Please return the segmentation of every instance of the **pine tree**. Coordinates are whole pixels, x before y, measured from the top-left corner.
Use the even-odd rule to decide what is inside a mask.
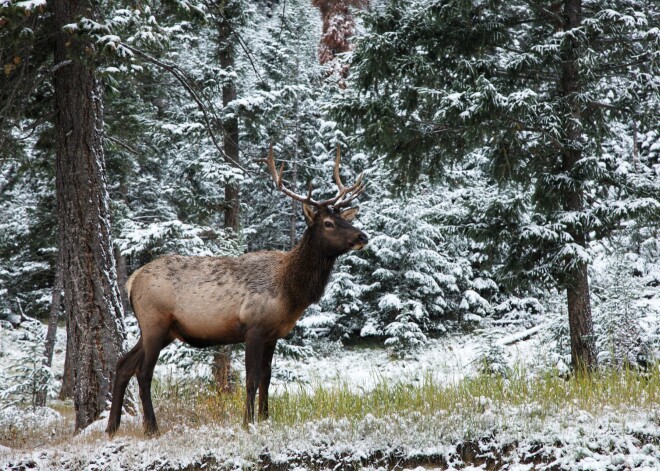
[[[285,11],[263,18],[256,26],[252,48],[256,52],[254,59],[259,68],[259,77],[254,76],[251,90],[244,91],[244,99],[236,111],[242,116],[246,133],[245,140],[252,145],[254,158],[264,159],[269,143],[273,143],[279,161],[285,162],[285,176],[289,186],[302,193],[310,181],[316,193],[328,191],[327,172],[320,163],[319,154],[331,161],[319,129],[323,126],[320,102],[323,94],[322,71],[316,58],[316,47],[320,33],[317,21],[309,15],[309,6],[302,1],[287,2]],[[249,247],[290,249],[305,228],[299,203],[284,201],[275,194],[262,164],[252,167],[256,174],[265,178],[253,178],[247,196],[251,210],[245,216]]]
[[[55,385],[54,376],[49,365],[45,364],[43,360],[43,348],[45,340],[44,326],[37,320],[25,317],[19,328],[13,331],[12,351],[15,353],[13,361],[8,367],[7,376],[3,379],[0,397],[4,400],[13,400],[19,402],[28,401],[32,408],[45,405],[37,403],[40,395],[51,395],[55,393]]]
[[[483,156],[493,181],[510,190],[501,201],[491,197],[489,204],[479,206],[479,215],[463,222],[469,234],[498,246],[490,261],[520,278],[541,272],[550,284],[565,290],[571,329],[572,362],[574,367],[591,367],[596,363],[587,272],[591,257],[588,244],[592,236],[600,238],[617,229],[621,221],[659,215],[658,190],[646,172],[621,176],[599,159],[604,139],[614,135],[620,122],[652,123],[658,96],[657,62],[658,50],[657,8],[650,2],[596,2],[583,6],[581,0],[566,0],[559,4],[525,2],[450,2],[434,0],[395,1],[365,16],[367,32],[357,43],[352,59],[354,86],[336,106],[337,116],[358,133],[363,144],[385,154],[399,171],[399,184],[406,186],[425,174],[438,179],[449,162],[478,152]],[[620,192],[617,201],[600,205],[611,191]],[[500,239],[498,229],[503,223],[511,237]]]
[[[641,297],[642,285],[642,278],[633,276],[631,262],[620,255],[613,257],[601,275],[595,278],[594,289],[596,297],[595,308],[595,329],[597,336],[597,346],[599,358],[599,363],[604,365],[633,366],[638,365],[639,360],[645,361],[649,359],[650,346],[643,341],[642,329],[640,325],[640,320],[644,313],[642,308],[634,302]]]
[[[347,254],[339,263],[322,305],[323,309],[337,313],[333,335],[344,337],[382,337],[395,355],[406,355],[427,342],[427,336],[445,332],[452,322],[456,323],[462,315],[479,316],[489,315],[491,309],[490,302],[485,298],[491,298],[498,287],[482,273],[473,269],[459,237],[453,236],[438,223],[452,210],[450,201],[463,191],[427,187],[419,194],[401,198],[392,196],[384,183],[385,177],[374,172],[369,177],[372,182],[370,193],[371,199],[361,204],[360,224],[373,234],[366,249],[360,252]]]

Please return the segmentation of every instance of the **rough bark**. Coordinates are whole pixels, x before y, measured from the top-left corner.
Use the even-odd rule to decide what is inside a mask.
[[[338,54],[342,54],[351,50],[350,38],[355,34],[355,20],[351,8],[364,8],[369,4],[369,0],[313,0],[312,4],[318,8],[321,14],[323,24],[321,37],[318,50],[320,64],[328,64],[335,60]],[[349,71],[346,65],[337,70],[341,76],[345,77]]]
[[[67,336],[67,342],[66,346],[65,355],[64,369],[62,379],[62,383],[59,395],[60,400],[72,399],[74,390],[73,369],[71,365],[71,339]],[[67,332],[69,332],[68,323],[69,323],[67,318]]]
[[[218,17],[217,23],[219,48],[218,57],[222,71],[233,71],[235,66],[235,50],[231,41],[232,31],[231,18],[225,14]],[[225,153],[225,161],[230,165],[234,165],[234,162],[239,163],[239,135],[238,120],[235,115],[223,121],[223,149]],[[225,188],[225,197],[226,205],[224,213],[225,227],[233,229],[237,234],[239,229],[240,207],[240,195],[238,186],[234,184],[227,184]],[[223,107],[226,107],[237,98],[237,91],[234,81],[228,78],[224,81],[222,89]],[[223,6],[218,6],[222,10]]]
[[[109,401],[115,366],[122,349],[123,331],[122,319],[123,314],[117,282],[110,232],[108,197],[104,156],[102,146],[103,119],[102,112],[102,88],[89,64],[94,46],[82,37],[65,31],[61,27],[75,22],[82,16],[94,19],[94,9],[90,3],[55,0],[53,4],[55,24],[57,29],[56,41],[54,83],[56,111],[56,194],[59,228],[59,249],[62,259],[62,270],[70,363],[73,376],[73,397],[76,414],[75,427],[78,432],[97,419]]]
[[[59,257],[55,269],[55,276],[52,293],[48,327],[45,342],[44,363],[47,367],[51,367],[56,339],[57,325],[60,318],[62,299],[62,284],[61,265]],[[42,407],[46,405],[47,396],[47,392],[44,390],[37,393],[34,405]]]
[[[592,369],[596,364],[596,359],[590,298],[590,292],[587,267],[586,263],[578,263],[569,271],[566,285],[571,344],[572,364],[575,369]],[[580,91],[580,79],[578,66],[579,46],[575,39],[569,39],[562,51],[561,88],[569,116],[564,123],[565,140],[562,158],[563,171],[569,175],[582,158],[581,137],[582,132],[581,119],[581,108],[578,98]],[[581,0],[564,0],[564,32],[581,26]],[[573,187],[567,190],[564,196],[564,210],[579,213],[584,210],[584,194],[580,185],[576,183]],[[587,239],[584,228],[578,223],[571,226],[568,231],[576,244],[586,247]]]
[[[233,71],[235,66],[235,50],[232,39],[232,13],[225,8],[226,4],[225,0],[219,0],[214,5],[218,12],[216,16],[216,23],[218,34],[218,60],[222,69],[226,72]],[[236,115],[223,121],[223,148],[225,155],[225,160],[229,165],[240,164],[239,155],[239,129]],[[237,235],[240,227],[240,192],[237,184],[226,184],[225,191],[224,226],[233,230]],[[222,346],[214,356],[212,368],[219,390],[224,391],[231,390],[230,380],[231,376],[231,346]],[[223,84],[222,91],[223,107],[225,108],[237,98],[237,90],[233,80],[226,78]]]
[[[223,346],[217,347],[217,351],[214,356],[212,367],[212,372],[218,389],[223,392],[231,392],[233,389],[231,362],[231,358],[232,350],[231,345],[227,345]]]
[[[122,306],[124,312],[128,312],[130,308],[130,304],[125,287],[128,277],[128,270],[126,256],[121,254],[121,251],[115,247],[116,273],[117,271],[117,283],[119,287],[120,295]]]

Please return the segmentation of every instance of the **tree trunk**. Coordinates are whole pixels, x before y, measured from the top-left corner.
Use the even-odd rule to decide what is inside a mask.
[[[570,269],[566,286],[571,343],[572,364],[575,369],[592,369],[596,364],[595,344],[594,340],[587,264],[578,260],[577,265]],[[565,144],[562,157],[563,170],[569,177],[582,157],[582,142],[581,107],[578,96],[581,90],[578,65],[579,53],[579,45],[576,40],[569,38],[562,51],[561,89],[568,108],[569,117],[564,121]],[[564,193],[564,211],[580,213],[584,210],[584,193],[579,181]],[[564,0],[564,32],[580,27],[581,22],[581,0]],[[586,247],[587,239],[584,227],[577,222],[569,227],[568,231],[576,244]]]
[[[231,358],[232,348],[231,350],[231,345],[227,345],[218,347],[213,359],[212,372],[218,389],[223,392],[228,392],[232,391],[233,384],[232,383]]]
[[[238,120],[235,116],[224,121],[223,138],[223,146],[226,162],[230,165],[234,166],[234,163],[239,163],[239,135]],[[239,189],[237,184],[227,184],[225,188],[225,199],[226,205],[224,215],[225,228],[232,228],[236,234],[239,229],[240,207],[240,198]],[[220,65],[224,71],[230,71],[234,69],[235,62],[234,57],[234,50],[229,41],[231,33],[226,17],[219,25],[219,33],[220,49],[219,53]],[[237,98],[237,92],[233,80],[226,79],[223,85],[223,107],[225,107]]]
[[[224,72],[230,72],[234,70],[235,62],[235,51],[232,39],[232,26],[230,22],[234,20],[231,9],[225,8],[229,2],[225,0],[218,0],[212,5],[216,11],[215,19],[218,32],[218,60]],[[239,162],[239,134],[238,119],[234,113],[233,117],[223,120],[223,148],[225,155],[225,161],[232,166]],[[227,391],[231,390],[230,380],[231,376],[231,346],[219,346],[213,361],[212,370],[217,383],[217,387],[222,391]],[[228,183],[225,188],[224,226],[233,230],[237,235],[240,227],[240,194],[238,184]],[[225,77],[222,89],[223,108],[225,108],[238,97],[234,81]]]
[[[291,203],[290,232],[290,242],[289,250],[296,246],[297,210],[298,202],[292,199]],[[292,181],[297,183],[297,151],[295,156],[294,161],[292,165],[293,174]]]
[[[66,0],[55,0],[53,4],[56,32],[54,86],[57,115],[56,120],[56,195],[59,229],[59,251],[61,255],[65,311],[68,317],[67,328],[70,363],[73,375],[73,395],[76,414],[75,427],[78,432],[97,419],[108,403],[116,364],[122,349],[123,331],[123,314],[117,282],[110,232],[108,195],[105,177],[105,164],[102,146],[103,119],[102,114],[102,90],[92,68],[86,65],[95,46],[83,37],[63,31],[63,25],[76,23],[81,16],[94,18],[94,8],[87,2],[70,2]]]
[[[52,293],[49,320],[47,333],[45,341],[44,364],[48,367],[52,367],[52,362],[56,338],[57,329],[57,325],[60,318],[62,299],[62,270],[59,256],[58,256],[55,269],[55,276]],[[46,389],[38,392],[36,396],[35,405],[42,407],[46,405],[47,395]]]
[[[225,228],[231,228],[237,235],[240,225],[240,194],[238,184],[228,183],[225,187],[225,199],[226,205],[224,213],[224,222]],[[225,153],[231,158],[238,162],[238,126],[236,126],[236,132],[229,133],[231,129],[226,126],[224,144]],[[231,149],[235,147],[235,152]],[[234,137],[237,140],[233,141]]]

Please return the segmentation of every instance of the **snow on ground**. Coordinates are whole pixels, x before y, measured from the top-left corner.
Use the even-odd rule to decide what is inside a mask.
[[[432,340],[429,346],[410,359],[395,359],[384,349],[369,348],[337,349],[329,353],[318,354],[311,358],[299,360],[279,357],[274,357],[274,367],[275,371],[285,371],[294,373],[299,383],[308,384],[345,384],[354,389],[371,390],[378,382],[394,383],[398,381],[416,383],[431,375],[445,383],[449,382],[454,383],[463,378],[467,372],[475,370],[473,364],[476,358],[475,346],[458,338],[450,338],[441,340]],[[286,379],[278,379],[273,383],[276,392],[287,385]]]
[[[61,445],[29,451],[0,450],[0,469],[126,470],[225,469],[353,469],[420,469],[478,470],[488,464],[509,470],[558,469],[575,471],[638,470],[660,470],[660,428],[657,421],[659,411],[628,411],[624,414],[608,409],[596,417],[584,411],[567,409],[555,411],[552,420],[539,419],[539,409],[532,404],[528,407],[485,411],[466,424],[464,416],[443,414],[442,410],[430,417],[418,413],[400,414],[377,418],[368,414],[360,420],[326,419],[306,423],[293,427],[276,426],[269,422],[245,430],[238,426],[189,428],[183,423],[157,438],[127,437],[111,440],[96,434],[82,434]]]

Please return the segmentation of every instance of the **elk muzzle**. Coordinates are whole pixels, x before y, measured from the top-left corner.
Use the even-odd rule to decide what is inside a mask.
[[[368,236],[362,232],[359,232],[357,236],[356,241],[351,245],[351,249],[354,250],[361,250],[368,242]]]

